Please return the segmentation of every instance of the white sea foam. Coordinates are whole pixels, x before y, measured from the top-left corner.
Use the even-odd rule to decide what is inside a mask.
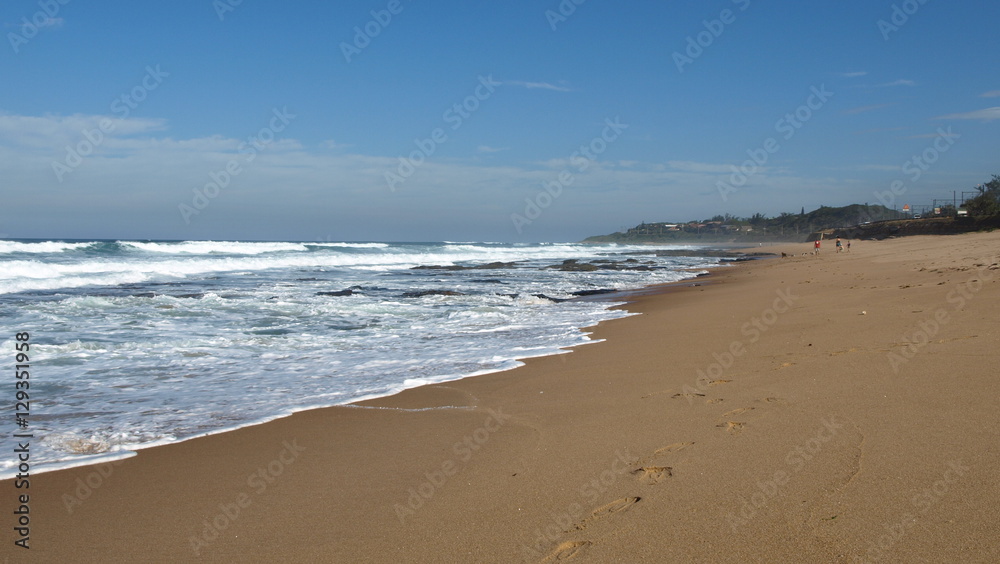
[[[118,244],[152,253],[181,254],[232,254],[253,255],[286,251],[307,251],[305,244],[297,243],[265,242],[211,241],[157,242],[118,241]]]
[[[258,254],[276,253],[272,256],[172,258],[115,257],[89,258],[78,262],[62,263],[17,260],[5,262],[0,275],[0,294],[33,290],[48,290],[86,286],[111,286],[149,281],[167,281],[214,273],[256,272],[273,269],[304,268],[355,268],[366,270],[408,269],[420,265],[451,265],[467,263],[527,261],[561,258],[582,258],[593,255],[593,248],[572,245],[541,247],[530,249],[480,247],[461,245],[415,253],[408,248],[395,247],[384,252],[362,254],[337,252],[333,250],[313,252],[280,252],[261,243],[236,243],[230,248],[226,242],[212,246],[193,246],[203,252],[210,248],[257,249]],[[156,242],[140,245],[164,245]]]
[[[55,241],[35,242],[29,242],[7,241],[0,240],[0,255],[4,254],[21,253],[56,253],[81,249],[85,248],[94,244],[89,242],[83,242],[71,243]]]
[[[323,243],[304,243],[305,245],[323,247],[333,247],[371,249],[380,249],[389,247],[390,245],[386,243],[355,243],[339,242],[331,243],[325,242]]]
[[[715,259],[653,257],[648,247],[597,247],[570,245],[301,243],[259,243],[223,242],[151,243],[174,251],[95,242],[92,249],[53,247],[50,253],[0,257],[0,311],[6,326],[32,328],[32,370],[45,375],[46,385],[33,400],[46,407],[30,427],[39,439],[32,446],[33,471],[44,471],[83,460],[124,456],[137,449],[253,424],[300,410],[387,395],[412,386],[511,368],[529,356],[566,353],[565,347],[592,342],[578,328],[628,314],[605,303],[577,301],[558,303],[534,294],[569,299],[574,291],[598,288],[631,288],[694,276],[674,269],[705,266]],[[631,250],[649,254],[638,258],[663,268],[650,271],[562,272],[544,267],[569,259],[590,260]],[[482,264],[489,262],[517,262],[514,268],[463,271],[408,270],[415,265]],[[0,450],[9,450],[14,421],[0,420]],[[404,291],[445,289],[459,294],[405,298]],[[357,286],[350,297],[317,294]],[[13,294],[23,290],[59,290],[55,295]],[[0,459],[0,476],[12,469],[10,461]],[[0,347],[14,346],[9,333]]]

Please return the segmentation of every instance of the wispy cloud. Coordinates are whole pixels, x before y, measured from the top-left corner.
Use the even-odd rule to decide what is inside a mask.
[[[862,134],[879,133],[897,131],[905,130],[905,127],[892,127],[890,128],[874,128],[855,132],[855,134]]]
[[[960,138],[960,134],[939,132],[935,133],[917,134],[904,137],[901,137],[901,139],[927,139],[940,137],[949,138]]]
[[[864,165],[860,165],[854,168],[854,170],[863,171],[871,171],[894,172],[898,172],[901,168],[897,165],[889,165],[869,164]]]
[[[976,120],[990,121],[996,119],[1000,119],[1000,106],[969,112],[950,114],[937,117],[933,119],[953,119]]]
[[[980,97],[988,98],[993,97],[1000,97],[1000,90],[995,90],[987,92],[986,92],[980,95]]]
[[[326,149],[332,149],[334,150],[347,148],[351,146],[350,144],[338,143],[332,139],[330,140],[326,140],[320,143],[320,146]]]
[[[723,164],[703,163],[689,161],[668,161],[668,165],[673,169],[687,172],[710,173],[727,173],[731,172],[731,166]]]
[[[545,82],[512,81],[506,81],[502,83],[506,85],[519,86],[528,89],[543,89],[564,92],[572,91],[569,87]]]
[[[32,25],[39,29],[50,28],[60,28],[66,21],[62,18],[56,18],[48,17],[40,21],[31,21]],[[23,25],[19,23],[14,24],[10,23],[5,23],[4,26],[8,28],[18,28]]]
[[[37,25],[37,27],[42,28],[50,27],[51,28],[57,28],[62,26],[66,21],[62,18],[50,18],[45,19],[42,23]]]
[[[481,145],[476,149],[480,153],[496,153],[508,150],[508,148],[498,148],[492,147],[485,145]]]
[[[69,116],[29,116],[0,114],[0,142],[9,141],[16,145],[39,148],[62,149],[66,144],[76,143],[83,138],[84,132],[101,128],[101,122],[111,123],[111,129],[105,128],[101,129],[108,139],[148,134],[165,130],[167,126],[166,121],[162,119],[141,118],[113,119],[107,116],[74,114]]]
[[[876,87],[882,88],[885,87],[908,86],[912,87],[918,85],[915,81],[907,79],[899,79],[894,81],[877,85]]]
[[[842,111],[842,114],[847,115],[854,115],[887,107],[894,105],[892,104],[878,104],[876,105],[872,105],[857,107],[849,109]]]
[[[871,89],[890,88],[902,86],[911,87],[917,86],[917,82],[910,79],[898,79],[893,81],[876,84],[859,84],[851,86],[854,88],[865,89]]]
[[[866,71],[855,71],[853,72],[847,72],[839,73],[839,76],[843,78],[854,78],[864,76],[869,73]]]

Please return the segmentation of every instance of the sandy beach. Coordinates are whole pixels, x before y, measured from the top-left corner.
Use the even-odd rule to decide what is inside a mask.
[[[588,329],[601,342],[576,348],[570,353],[534,359],[514,370],[419,388],[358,405],[306,411],[266,424],[147,450],[123,462],[31,475],[29,489],[16,489],[10,480],[0,483],[6,524],[1,557],[13,562],[557,562],[1000,562],[1000,491],[996,420],[1000,399],[997,344],[1000,339],[1000,233],[852,242],[851,251],[838,254],[829,240],[816,257],[809,243],[767,247],[790,257],[737,263],[696,281],[640,294],[624,308],[638,314]],[[30,495],[29,551],[14,545],[21,494]]]

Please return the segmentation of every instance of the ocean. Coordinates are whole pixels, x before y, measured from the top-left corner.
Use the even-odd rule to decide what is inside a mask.
[[[30,377],[28,426],[20,429],[15,416],[15,377],[5,383],[8,411],[0,424],[0,450],[11,454],[17,446],[14,433],[30,433],[32,473],[131,456],[139,449],[260,423],[303,410],[388,395],[410,387],[513,368],[526,358],[567,352],[562,348],[591,342],[581,328],[630,314],[609,308],[621,302],[577,298],[574,293],[631,289],[695,277],[701,269],[719,265],[720,258],[658,255],[657,249],[695,249],[690,246],[599,246],[575,244],[316,242],[0,240],[0,363],[15,368],[17,333],[28,333]],[[16,474],[14,456],[0,457],[0,479]]]

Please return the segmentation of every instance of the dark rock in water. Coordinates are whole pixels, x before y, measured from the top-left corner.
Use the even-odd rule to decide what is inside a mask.
[[[142,292],[144,293],[140,293],[132,294],[132,297],[151,298],[153,298],[159,295],[152,292]]]
[[[699,273],[695,276],[697,277],[701,277],[708,276],[711,274],[706,272],[704,273]]]
[[[635,266],[631,267],[621,266],[620,264],[616,264],[608,267],[602,267],[602,269],[610,270],[627,271],[651,271],[655,269],[651,267],[646,265]]]
[[[415,298],[434,295],[449,296],[461,296],[466,294],[460,292],[448,290],[426,290],[422,291],[416,291],[404,292],[400,297],[409,298]]]
[[[344,290],[338,291],[324,291],[316,292],[316,295],[321,296],[349,296],[355,293],[354,289],[349,288]]]
[[[498,293],[495,295],[506,297],[513,299],[517,299],[519,297],[519,293],[508,294],[502,293]]]
[[[516,263],[514,262],[493,262],[485,264],[471,266],[453,265],[421,265],[410,268],[412,270],[446,270],[450,271],[469,270],[477,270],[500,269],[513,268]]]
[[[588,263],[580,263],[575,259],[569,259],[558,265],[551,265],[545,268],[571,272],[586,272],[598,270],[600,267],[594,264]]]
[[[318,281],[321,279],[313,277],[311,278],[297,278],[296,281]]]
[[[533,294],[534,297],[536,297],[544,299],[557,303],[568,301],[570,300],[566,299],[563,299],[550,297],[544,294]]]
[[[502,269],[513,268],[516,263],[514,262],[493,262],[485,264],[471,267],[473,269]]]
[[[649,262],[643,265],[636,266],[640,261],[631,258],[623,261],[617,261],[605,259],[598,259],[590,263],[584,262],[580,262],[576,259],[568,259],[557,265],[551,265],[544,268],[570,272],[588,272],[598,270],[629,271],[650,271],[659,268],[648,266]]]
[[[616,292],[618,290],[611,288],[613,289],[604,289],[584,290],[573,292],[572,291],[572,295],[579,296],[587,296],[604,294]]]
[[[499,279],[472,279],[471,282],[482,283],[506,284],[508,283]]]
[[[181,298],[187,298],[200,299],[204,297],[204,293],[191,293],[189,294],[183,294],[177,295],[174,297]]]

